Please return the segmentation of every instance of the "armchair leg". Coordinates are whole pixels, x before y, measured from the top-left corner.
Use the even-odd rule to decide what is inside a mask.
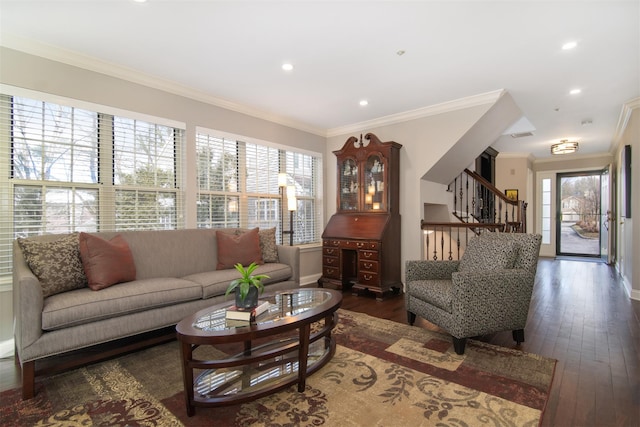
[[[520,329],[516,330],[513,330],[512,333],[514,341],[516,341],[516,342],[518,345],[525,341],[524,336],[524,329]]]
[[[416,318],[416,314],[413,313],[409,311],[407,311],[407,320],[409,325],[413,326],[413,325],[415,322]]]
[[[453,337],[453,343],[455,352],[459,355],[463,355],[464,353],[465,348],[466,344],[466,338],[459,338]]]

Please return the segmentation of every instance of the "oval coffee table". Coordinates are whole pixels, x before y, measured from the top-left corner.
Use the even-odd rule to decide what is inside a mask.
[[[177,338],[181,346],[182,364],[187,414],[193,416],[196,406],[213,407],[247,402],[297,383],[299,392],[304,391],[307,376],[324,366],[335,353],[335,341],[331,334],[338,321],[338,310],[342,301],[342,294],[334,290],[313,288],[261,295],[260,300],[268,300],[271,304],[268,311],[258,316],[255,322],[227,321],[224,310],[233,304],[232,300],[201,310],[177,323]],[[212,346],[239,342],[244,343],[244,351],[216,360],[201,360],[194,358],[194,349],[204,345]]]

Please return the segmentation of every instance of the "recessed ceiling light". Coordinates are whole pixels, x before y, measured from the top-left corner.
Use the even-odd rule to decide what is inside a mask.
[[[140,3],[144,3],[148,0],[132,0],[135,2]]]
[[[571,41],[562,45],[562,49],[565,50],[569,50],[574,48],[577,46],[577,42],[575,41]]]
[[[293,65],[289,63],[285,63],[282,65],[282,69],[285,71],[292,71],[294,67],[293,66]]]
[[[569,93],[572,95],[576,95],[581,93],[581,89],[575,88],[577,89],[572,89]]]
[[[366,106],[368,105],[368,101],[366,100],[361,100],[360,102],[359,100],[359,105],[362,106]]]

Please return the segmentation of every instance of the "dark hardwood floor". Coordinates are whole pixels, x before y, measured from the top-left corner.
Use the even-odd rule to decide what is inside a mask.
[[[564,260],[541,259],[525,334],[525,341],[519,349],[559,360],[541,426],[640,426],[640,302],[629,299],[618,276],[613,268],[601,263]],[[355,296],[345,291],[342,308],[396,321],[406,323],[403,296],[392,296],[382,302],[367,296]],[[2,359],[0,363],[0,391],[19,386],[19,370],[11,359]],[[493,344],[514,348],[515,344],[509,331],[476,338]],[[438,328],[419,318],[415,326],[433,329]]]

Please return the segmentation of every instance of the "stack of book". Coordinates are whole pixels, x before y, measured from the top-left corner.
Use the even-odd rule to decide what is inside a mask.
[[[255,321],[256,317],[263,313],[267,311],[270,305],[269,301],[259,301],[257,306],[252,309],[242,309],[237,307],[233,305],[226,310],[226,321],[233,321],[234,325],[232,326],[237,326],[236,322],[245,322],[248,324],[253,321]]]

